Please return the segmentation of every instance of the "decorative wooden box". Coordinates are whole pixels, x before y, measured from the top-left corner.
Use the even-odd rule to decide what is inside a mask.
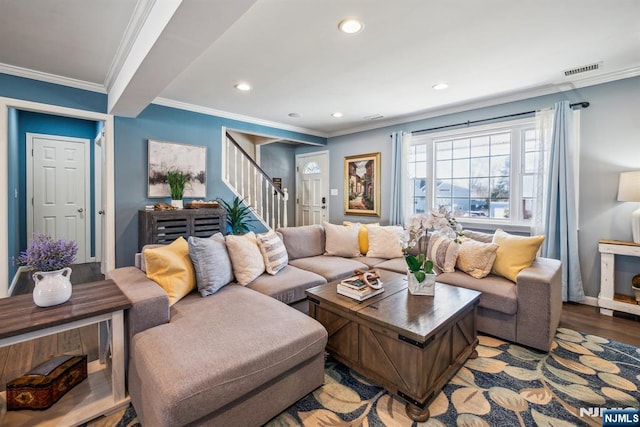
[[[87,378],[87,355],[78,356],[64,355],[54,357],[33,369],[28,373],[7,383],[6,390],[7,410],[20,410],[24,409],[37,410],[44,410],[50,407],[76,385]]]

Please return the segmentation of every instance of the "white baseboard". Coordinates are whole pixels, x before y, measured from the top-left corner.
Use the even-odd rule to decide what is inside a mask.
[[[8,296],[12,296],[14,289],[21,274],[22,273],[30,270],[29,267],[25,266],[20,266],[17,270],[14,276],[10,286],[8,290]]]
[[[597,307],[599,306],[598,299],[599,298],[595,297],[586,296],[584,300],[579,303],[583,304]]]

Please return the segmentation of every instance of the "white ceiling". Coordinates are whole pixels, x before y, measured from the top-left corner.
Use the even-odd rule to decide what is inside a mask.
[[[327,136],[336,135],[445,112],[554,92],[640,75],[640,0],[548,0],[526,1],[500,0],[322,0],[0,0],[0,71],[108,92],[110,113],[135,117],[150,101]],[[355,16],[365,23],[364,31],[348,36],[336,30],[339,20]],[[601,62],[600,69],[565,78],[563,70]],[[240,80],[252,83],[253,91],[241,93],[232,86]],[[436,92],[431,86],[446,81],[450,88]],[[337,110],[345,115],[338,120],[329,115]],[[385,116],[373,121],[364,118],[373,115]],[[287,116],[298,112],[298,119]]]

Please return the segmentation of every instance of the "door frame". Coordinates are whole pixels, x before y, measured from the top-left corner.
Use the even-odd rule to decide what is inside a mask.
[[[326,158],[326,162],[327,170],[322,174],[326,176],[327,187],[330,187],[330,176],[329,172],[330,168],[330,158],[328,150],[321,150],[312,152],[297,154],[295,156],[295,164],[296,168],[295,179],[296,190],[295,195],[296,199],[295,208],[295,223],[296,227],[300,223],[299,200],[299,191],[301,190],[300,175],[301,171],[297,170],[298,164],[298,160],[307,157],[319,155],[324,155]],[[326,209],[327,213],[326,218],[328,222],[330,215],[330,188],[325,189],[328,195],[326,199]]]
[[[114,119],[112,115],[66,107],[11,98],[0,97],[0,171],[1,177],[0,182],[8,182],[9,175],[8,166],[8,121],[10,108],[95,121],[104,121],[105,140],[104,153],[104,166],[105,178],[103,185],[105,208],[105,234],[102,244],[103,252],[102,267],[103,273],[115,269],[115,212],[111,207],[115,206],[114,154]],[[8,277],[9,269],[8,242],[8,209],[0,209],[0,282],[7,284],[11,282]],[[8,206],[9,196],[9,190],[8,185],[0,185],[0,206]],[[8,287],[0,285],[0,297],[8,297]]]
[[[102,245],[103,225],[104,204],[102,187],[104,180],[103,166],[104,160],[103,150],[104,148],[104,131],[102,129],[93,141],[94,149],[94,177],[95,183],[92,198],[94,201],[94,210],[93,214],[95,227],[94,228],[94,255],[93,260],[99,262],[102,258]]]
[[[91,144],[91,140],[87,138],[68,137],[57,135],[26,132],[26,188],[27,236],[32,236],[33,232],[34,218],[34,204],[29,202],[34,196],[34,184],[33,177],[34,169],[33,165],[34,161],[34,156],[28,154],[33,152],[33,138],[45,138],[50,140],[69,141],[76,143],[80,143],[84,145],[84,174],[85,184],[90,183],[91,179],[91,163],[90,158]],[[85,204],[84,208],[85,216],[85,252],[83,258],[85,262],[95,262],[95,257],[91,257],[91,214],[91,190],[90,185],[85,185]],[[96,188],[99,183],[97,176],[95,182]]]

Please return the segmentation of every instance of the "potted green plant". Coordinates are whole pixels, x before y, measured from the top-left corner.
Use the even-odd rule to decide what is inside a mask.
[[[183,209],[183,203],[182,199],[183,197],[186,184],[191,180],[190,174],[174,169],[167,171],[167,182],[170,188],[171,201],[171,205],[179,209]]]
[[[250,231],[248,224],[249,223],[255,220],[252,215],[250,206],[245,205],[243,199],[236,196],[231,202],[227,202],[221,199],[217,199],[227,212],[227,228],[229,233],[236,235],[244,234]]]

